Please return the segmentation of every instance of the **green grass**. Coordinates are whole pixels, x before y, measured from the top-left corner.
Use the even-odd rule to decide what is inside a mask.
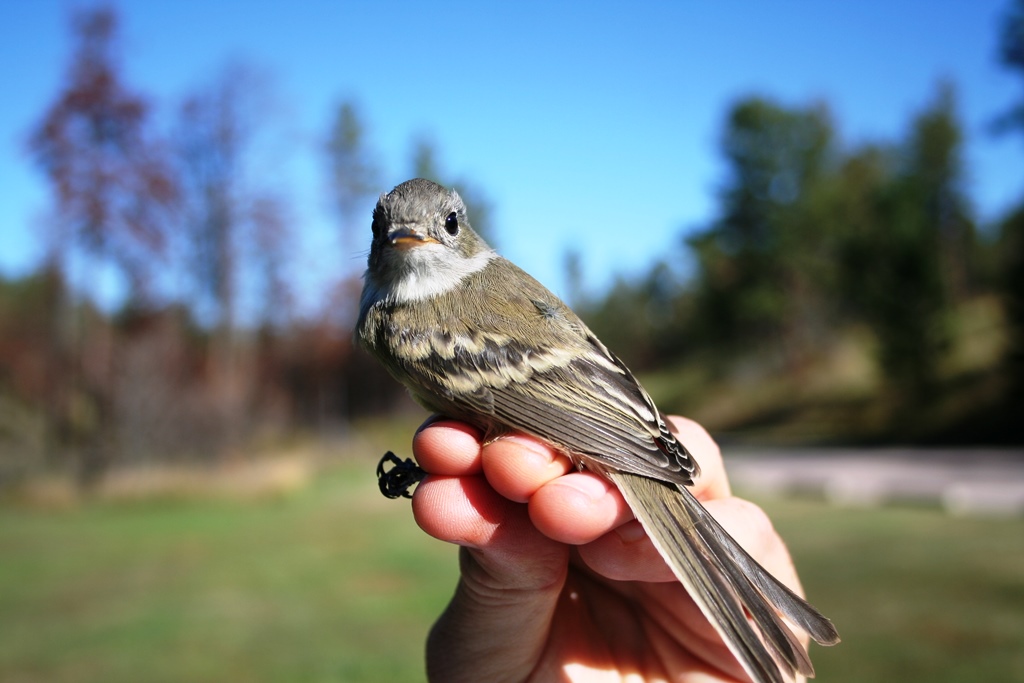
[[[256,503],[178,502],[127,504],[93,504],[65,513],[0,509],[0,681],[422,681],[422,656],[425,633],[455,584],[456,562],[452,548],[424,536],[413,524],[407,501],[387,501],[377,493],[370,462],[325,476],[309,490],[286,499]]]
[[[922,508],[842,509],[807,500],[761,501],[792,550],[808,595],[816,606],[833,619],[844,640],[838,647],[813,649],[818,678],[823,681],[929,681],[933,683],[971,681],[1024,681],[1024,519],[953,518],[937,510]]]
[[[318,478],[313,487],[289,497],[248,503],[187,500],[141,503],[89,503],[63,512],[0,507],[0,682],[384,681],[422,681],[422,640],[455,585],[455,550],[424,536],[413,523],[407,502],[380,498],[369,463],[352,463]],[[956,519],[928,509],[853,510],[833,508],[816,501],[762,501],[791,546],[811,599],[836,622],[845,640],[837,648],[813,650],[821,681],[1024,681],[1024,520]]]

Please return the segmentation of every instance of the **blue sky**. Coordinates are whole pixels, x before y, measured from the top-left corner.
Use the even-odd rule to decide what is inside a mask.
[[[338,101],[353,97],[362,107],[387,189],[409,176],[412,140],[426,134],[436,142],[445,174],[469,179],[493,200],[499,250],[554,289],[564,292],[563,253],[570,247],[582,253],[587,286],[601,288],[613,273],[638,274],[659,254],[678,246],[680,233],[709,221],[723,170],[716,146],[726,110],[739,97],[762,93],[790,106],[827,101],[844,141],[893,140],[903,135],[913,114],[930,102],[942,77],[955,83],[966,134],[971,193],[980,219],[996,217],[1024,193],[1024,139],[989,135],[986,125],[1022,95],[1021,84],[997,64],[997,30],[1009,0],[814,2],[455,2],[451,3],[234,0],[123,0],[119,4],[125,76],[129,85],[151,97],[160,115],[168,119],[183,95],[206,82],[231,59],[254,63],[271,75],[277,97],[276,125],[287,132],[287,150],[272,169],[293,201],[292,216],[300,233],[294,263],[305,297],[314,297],[333,275],[358,268],[362,253],[344,253],[332,227],[318,150]],[[60,88],[69,54],[68,10],[83,4],[61,0],[0,0],[0,72],[7,90],[0,111],[0,274],[21,274],[38,263],[43,245],[37,237],[48,200],[47,186],[24,152],[24,137]]]

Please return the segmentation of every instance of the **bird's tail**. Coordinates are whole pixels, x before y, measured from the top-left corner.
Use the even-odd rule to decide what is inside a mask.
[[[830,621],[765,570],[727,533],[686,488],[623,472],[608,472],[661,554],[752,679],[760,683],[783,683],[794,678],[797,673],[813,678],[814,670],[805,649],[794,635],[786,621],[800,628],[819,644],[832,645],[839,642],[839,635]]]

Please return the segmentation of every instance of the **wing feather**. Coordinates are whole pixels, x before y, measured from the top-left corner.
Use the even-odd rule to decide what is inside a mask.
[[[590,467],[616,469],[687,486],[698,471],[695,460],[670,432],[665,418],[625,365],[609,351],[568,307],[525,273],[506,261],[506,268],[518,271],[516,290],[490,280],[496,271],[485,269],[468,277],[461,297],[437,297],[416,302],[417,309],[390,301],[371,306],[360,329],[361,340],[413,394],[427,408],[476,424],[490,434],[512,430],[532,434],[577,457]]]

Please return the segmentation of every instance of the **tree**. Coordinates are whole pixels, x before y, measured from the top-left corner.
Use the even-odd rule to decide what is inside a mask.
[[[999,58],[1005,68],[1024,76],[1024,0],[1016,0],[1003,18],[999,43]],[[1003,132],[1016,130],[1024,130],[1024,92],[1021,99],[995,121],[996,130]]]
[[[109,8],[79,12],[73,19],[75,44],[66,86],[31,134],[30,149],[49,180],[55,195],[59,221],[68,229],[57,240],[70,239],[95,257],[114,263],[128,280],[127,297],[140,301],[148,291],[150,260],[163,249],[177,190],[165,145],[149,129],[149,106],[145,99],[125,86],[121,79],[117,51],[117,15]]]
[[[151,131],[147,100],[122,83],[117,47],[117,16],[111,8],[100,8],[76,13],[72,20],[74,47],[64,87],[31,133],[29,149],[50,183],[56,205],[58,230],[50,237],[50,260],[56,270],[63,270],[75,248],[80,248],[90,259],[113,266],[125,278],[128,308],[143,306],[149,297],[153,262],[162,252],[177,197],[177,185],[163,144]],[[112,327],[107,333],[111,343],[90,346],[93,353],[86,357],[81,323],[74,320],[75,305],[56,298],[50,362],[61,368],[68,383],[51,399],[64,404],[54,412],[66,411],[72,403],[86,401],[98,416],[80,453],[82,482],[91,482],[101,475],[115,454],[115,364],[118,335]]]
[[[1001,288],[1009,331],[1009,339],[1005,362],[1011,381],[1011,402],[1019,403],[1024,397],[1024,200],[1002,222],[1000,233],[1000,250],[1003,256]],[[1024,0],[1017,0],[1004,19],[1000,43],[1000,58],[1004,66],[1021,77],[1020,83],[1024,86]],[[998,129],[1004,132],[1024,132],[1024,94],[1021,100],[998,120]]]
[[[270,147],[267,136],[272,118],[272,95],[266,74],[247,64],[233,63],[224,68],[212,81],[186,98],[180,109],[175,140],[182,184],[185,225],[181,233],[181,250],[199,319],[213,330],[208,354],[209,378],[221,419],[221,450],[229,450],[237,444],[244,427],[247,406],[252,402],[255,381],[252,354],[246,352],[241,340],[242,293],[259,292],[262,300],[246,312],[250,322],[268,322],[279,317],[290,299],[281,274],[290,241],[286,204],[279,184],[271,191],[257,179],[274,177],[258,164],[259,156]]]
[[[935,100],[913,120],[906,142],[885,152],[873,147],[851,156],[844,169],[848,200],[837,215],[848,233],[844,253],[847,287],[879,340],[879,359],[888,384],[912,406],[933,396],[939,363],[949,344],[948,319],[953,300],[966,295],[973,268],[974,230],[966,208],[960,147],[962,138],[951,87],[942,84]]]
[[[999,247],[1003,260],[1001,272],[1000,291],[1002,295],[1008,331],[1008,341],[1005,354],[1004,363],[1010,383],[1010,400],[1020,406],[1024,400],[1024,202],[1002,221],[1000,228]]]
[[[328,168],[329,193],[336,209],[342,252],[346,256],[358,253],[365,249],[370,238],[369,222],[373,201],[381,189],[380,173],[367,142],[366,126],[355,102],[345,101],[339,105],[324,149]],[[347,431],[351,408],[348,399],[353,350],[348,338],[358,314],[358,297],[362,264],[359,271],[341,270],[329,296],[323,319],[311,339],[318,339],[317,348],[323,351],[329,349],[332,353],[319,356],[316,364],[323,368],[335,365],[348,371],[311,373],[312,381],[308,391],[315,397],[317,422],[322,433]],[[338,258],[340,264],[354,264],[351,258]]]
[[[963,301],[973,288],[975,245],[975,229],[969,214],[962,150],[963,136],[957,109],[955,88],[948,82],[940,82],[934,102],[914,121],[906,155],[907,167],[905,171],[921,201],[926,220],[936,228],[945,293],[954,301]]]
[[[759,97],[737,102],[728,115],[721,148],[727,164],[727,178],[720,192],[720,215],[711,226],[688,240],[698,260],[697,309],[707,341],[741,347],[764,346],[765,342],[782,347],[792,363],[800,361],[807,343],[808,321],[820,315],[822,269],[830,267],[822,249],[830,225],[815,220],[811,202],[831,164],[834,153],[832,129],[828,113],[823,108],[787,109]]]
[[[368,231],[363,234],[368,223],[369,209],[363,205],[381,191],[379,170],[367,145],[365,127],[362,117],[355,103],[347,101],[339,105],[325,148],[327,158],[329,179],[329,190],[337,212],[344,254],[355,253],[360,236],[368,239]]]

